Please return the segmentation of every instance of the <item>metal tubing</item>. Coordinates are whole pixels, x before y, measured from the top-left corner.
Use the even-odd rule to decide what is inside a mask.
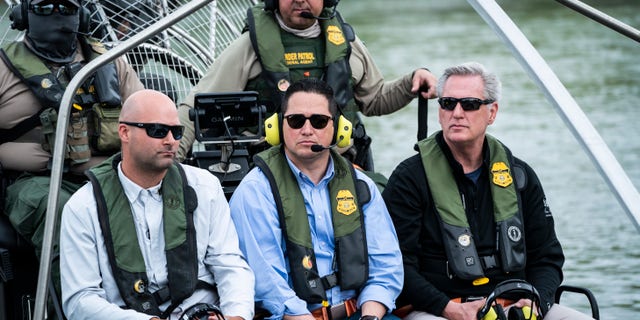
[[[51,264],[52,245],[55,232],[55,222],[58,217],[57,206],[58,208],[59,189],[61,185],[64,156],[64,147],[66,143],[66,134],[70,113],[72,101],[76,91],[83,82],[100,67],[114,60],[132,48],[140,44],[166,29],[178,21],[215,0],[193,0],[186,3],[181,7],[152,25],[93,60],[81,69],[68,85],[62,98],[58,114],[58,125],[56,129],[55,144],[52,160],[51,178],[43,238],[43,244],[39,270],[34,319],[43,320],[46,308],[47,293]]]
[[[640,31],[608,15],[578,0],[556,0],[560,3],[597,22],[614,30],[640,43]]]
[[[485,21],[498,35],[511,50],[525,70],[541,89],[563,119],[565,123],[581,144],[612,191],[631,219],[638,231],[640,231],[640,195],[628,176],[597,131],[583,112],[580,107],[541,56],[515,24],[494,0],[467,0]]]

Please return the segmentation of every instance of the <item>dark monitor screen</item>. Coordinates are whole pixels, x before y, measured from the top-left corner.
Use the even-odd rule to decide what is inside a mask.
[[[213,141],[244,140],[259,139],[263,134],[263,123],[265,107],[258,105],[258,93],[253,91],[246,91],[242,92],[220,93],[202,93],[196,94],[194,102],[194,108],[190,114],[190,119],[194,121],[196,138],[199,141]]]

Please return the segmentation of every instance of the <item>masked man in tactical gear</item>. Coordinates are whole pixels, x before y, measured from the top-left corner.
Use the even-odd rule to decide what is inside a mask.
[[[23,40],[10,43],[0,50],[0,162],[3,172],[3,179],[10,179],[13,183],[8,187],[4,210],[17,231],[34,245],[38,256],[41,249],[50,177],[49,167],[52,153],[58,112],[65,88],[80,68],[106,50],[101,44],[86,35],[89,14],[81,5],[80,0],[26,0],[13,8],[11,15],[12,27],[18,30],[26,30]],[[74,98],[67,139],[65,166],[59,204],[59,210],[84,179],[80,175],[83,171],[119,149],[119,142],[112,130],[117,127],[117,117],[121,108],[121,102],[134,92],[144,88],[134,70],[122,59],[118,59],[102,67],[79,88]],[[52,279],[58,289],[57,262],[54,260]],[[54,239],[54,258],[57,254],[57,239]]]

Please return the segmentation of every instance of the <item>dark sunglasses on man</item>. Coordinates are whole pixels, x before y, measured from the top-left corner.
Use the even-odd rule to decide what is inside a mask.
[[[69,16],[74,15],[78,12],[78,7],[72,4],[68,3],[52,3],[44,4],[41,3],[37,4],[30,4],[29,9],[35,14],[41,16],[49,16],[53,14],[53,12],[57,10],[61,15]],[[22,0],[25,1],[29,0]]]
[[[479,110],[480,106],[494,102],[494,100],[490,99],[483,100],[476,98],[469,97],[463,98],[444,97],[437,99],[442,109],[451,111],[454,110],[459,102],[464,111],[470,111]]]
[[[173,126],[157,123],[142,123],[134,122],[120,121],[119,123],[140,128],[144,128],[146,130],[146,134],[150,137],[160,139],[165,138],[168,134],[170,130],[175,140],[180,140],[182,137],[184,129],[184,126],[181,125]]]
[[[325,115],[318,114],[314,114],[308,117],[302,114],[291,114],[283,117],[287,120],[288,125],[293,129],[299,129],[303,127],[307,119],[309,120],[313,128],[318,129],[323,129],[328,125],[329,120],[333,120],[333,117]]]

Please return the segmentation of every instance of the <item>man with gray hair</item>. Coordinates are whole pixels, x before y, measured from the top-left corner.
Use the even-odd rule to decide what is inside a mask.
[[[516,319],[533,319],[532,311],[546,319],[590,319],[585,315],[554,303],[554,293],[562,281],[563,251],[554,231],[554,221],[541,184],[533,169],[523,161],[513,156],[508,148],[497,139],[487,134],[485,129],[496,120],[502,85],[496,75],[489,72],[479,63],[471,62],[446,69],[438,82],[439,120],[442,130],[417,143],[419,153],[400,163],[391,176],[383,195],[395,225],[403,255],[405,275],[404,288],[397,305],[411,305],[413,311],[404,319],[477,319],[487,313],[516,315]],[[519,294],[505,299],[493,299],[501,291],[511,291],[514,287]],[[493,305],[494,300],[502,305]]]

